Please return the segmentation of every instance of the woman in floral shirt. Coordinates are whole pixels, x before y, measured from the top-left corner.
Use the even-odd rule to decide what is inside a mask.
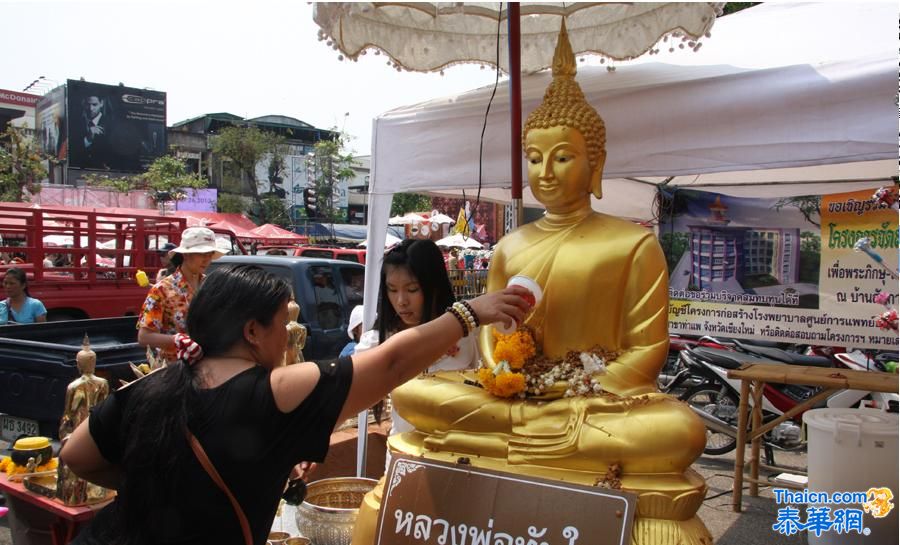
[[[215,234],[205,227],[191,227],[182,232],[181,244],[169,252],[182,254],[183,261],[173,274],[165,277],[151,288],[143,305],[137,325],[138,331],[138,343],[155,348],[160,356],[168,361],[175,361],[175,349],[173,337],[177,333],[185,333],[188,308],[193,297],[204,277],[204,273],[210,262],[224,254],[216,247]]]

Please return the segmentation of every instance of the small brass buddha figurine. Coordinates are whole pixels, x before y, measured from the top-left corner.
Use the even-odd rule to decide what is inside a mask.
[[[284,365],[288,365],[305,361],[302,350],[305,346],[307,338],[307,331],[306,327],[299,323],[300,307],[292,295],[291,299],[288,304],[288,310],[289,322],[287,326],[288,337],[287,346],[285,354]]]
[[[553,78],[541,105],[528,116],[522,136],[531,191],[547,210],[546,216],[503,237],[493,253],[486,290],[501,290],[515,274],[530,277],[542,288],[543,297],[525,321],[545,357],[553,359],[598,347],[619,355],[606,364],[605,373],[592,376],[604,390],[601,394],[564,397],[566,386],[551,387],[538,398],[499,398],[473,384],[474,375],[455,372],[421,376],[394,390],[392,397],[397,412],[417,430],[388,438],[389,447],[396,452],[452,462],[465,455],[472,465],[519,474],[593,485],[615,468],[621,488],[640,497],[631,542],[637,545],[711,544],[710,533],[695,515],[706,493],[705,481],[689,467],[703,451],[707,435],[703,423],[686,404],[657,391],[656,379],[668,352],[668,274],[664,255],[654,233],[638,225],[591,210],[591,194],[600,199],[605,152],[605,125],[575,81],[576,65],[563,22],[552,66]],[[493,326],[482,327],[479,346],[485,366],[495,366]],[[379,503],[378,489],[365,500],[363,509],[376,509]],[[353,544],[364,543],[360,529]]]
[[[78,425],[89,416],[90,409],[105,399],[109,393],[109,385],[105,379],[95,376],[96,354],[90,347],[89,337],[85,335],[81,351],[76,356],[77,369],[82,374],[67,386],[64,412],[59,429],[60,444],[64,445],[68,438]],[[66,467],[64,463],[60,460],[57,472],[57,497],[68,505],[78,505],[105,500],[109,495],[109,491],[79,478]]]

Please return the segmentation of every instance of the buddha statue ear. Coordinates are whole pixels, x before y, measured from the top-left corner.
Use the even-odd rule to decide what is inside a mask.
[[[598,199],[602,199],[602,175],[606,157],[606,153],[604,149],[600,154],[597,160],[597,164],[591,174],[591,193]]]

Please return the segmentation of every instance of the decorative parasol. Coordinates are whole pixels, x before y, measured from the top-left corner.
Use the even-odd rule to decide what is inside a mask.
[[[517,224],[522,218],[522,162],[519,150],[521,138],[521,72],[537,71],[550,65],[561,23],[565,19],[574,55],[597,54],[605,59],[626,60],[661,51],[657,46],[660,41],[669,42],[665,49],[701,48],[700,39],[707,36],[724,3],[700,2],[626,3],[555,2],[473,3],[460,2],[426,3],[315,2],[313,18],[320,27],[319,38],[341,53],[339,59],[355,60],[370,49],[388,56],[390,64],[398,70],[437,71],[454,64],[477,63],[497,66],[510,75],[512,198],[517,211]],[[499,23],[507,20],[507,28]]]

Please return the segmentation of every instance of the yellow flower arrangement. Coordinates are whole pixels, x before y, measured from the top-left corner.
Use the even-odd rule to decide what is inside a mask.
[[[4,472],[9,476],[26,473],[27,469],[26,466],[20,466],[14,463],[10,457],[7,456],[0,459],[0,472]],[[35,468],[35,472],[51,471],[57,469],[58,465],[58,458],[55,457],[50,459],[46,464],[39,465]]]
[[[495,361],[506,361],[511,369],[517,370],[522,368],[527,360],[533,357],[536,353],[535,343],[531,333],[526,329],[520,329],[508,335],[501,334],[494,331],[496,342],[494,349],[494,357]]]
[[[520,329],[509,335],[504,335],[494,331],[494,337],[496,341],[493,354],[495,359],[498,363],[494,369],[481,368],[478,372],[478,379],[482,386],[494,396],[508,398],[524,393],[526,386],[526,377],[521,371],[528,359],[536,356],[536,349],[533,337],[530,331],[526,329]]]
[[[548,390],[561,386],[565,387],[564,397],[599,395],[604,391],[597,377],[606,373],[606,363],[615,360],[619,353],[596,346],[584,351],[569,351],[564,358],[550,359],[538,353],[533,333],[528,327],[523,327],[511,334],[506,335],[493,331],[495,343],[493,354],[496,365],[492,368],[480,368],[477,373],[478,382],[492,395],[505,398],[516,397],[523,398],[530,395],[544,395]]]

